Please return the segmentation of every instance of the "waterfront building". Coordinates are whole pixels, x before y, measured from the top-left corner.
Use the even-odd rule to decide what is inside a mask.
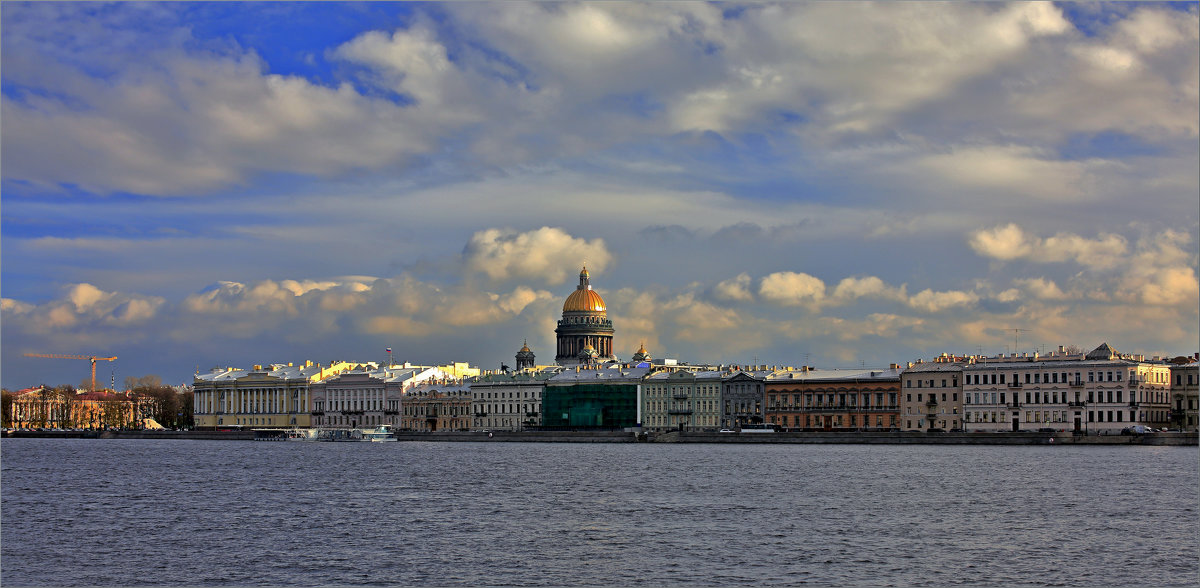
[[[470,429],[472,422],[472,397],[470,387],[460,380],[448,379],[416,385],[407,391],[401,404],[402,415],[400,428],[416,431],[465,431]]]
[[[720,412],[720,428],[736,429],[747,424],[761,424],[765,422],[766,388],[765,384],[767,377],[775,370],[743,369],[731,368],[723,372],[719,404]]]
[[[395,427],[400,425],[400,411],[404,393],[416,386],[428,381],[448,379],[449,375],[439,367],[379,367],[374,364],[365,364],[354,370],[344,372],[316,382],[312,382],[309,387],[311,426],[322,428],[368,428],[386,424]]]
[[[962,428],[962,376],[963,368],[970,360],[966,358],[958,358],[943,354],[932,362],[920,362],[910,365],[901,373],[900,428],[907,431],[958,430]]]
[[[767,400],[765,413],[766,421],[790,430],[815,430],[834,431],[865,430],[889,430],[899,427],[900,367],[894,364],[890,369],[862,370],[819,370],[805,366],[800,370],[781,370],[767,376],[765,383]]]
[[[1085,355],[1069,353],[1062,347],[1048,355],[1028,354],[977,358],[975,363],[963,367],[964,423],[967,430],[988,431],[1013,431],[1045,428],[1086,433],[1114,434],[1131,425],[1166,427],[1170,414],[1170,368],[1162,361],[1146,361],[1144,356],[1122,355],[1105,343]]]
[[[542,428],[615,429],[637,427],[641,422],[640,409],[642,393],[642,379],[650,372],[650,368],[637,368],[612,364],[603,366],[576,366],[562,371],[547,380],[542,402]]]
[[[201,430],[228,427],[272,428],[311,427],[312,421],[309,398],[309,384],[355,368],[362,364],[338,361],[327,367],[308,361],[299,366],[291,364],[255,365],[253,369],[215,368],[206,374],[196,374],[193,383],[193,411],[196,428]]]
[[[684,370],[668,371],[664,370],[649,375],[642,381],[641,421],[644,428],[653,431],[676,430],[716,430],[720,424],[721,414],[720,403],[723,371],[692,371]]]
[[[5,426],[16,428],[43,428],[58,429],[71,428],[94,429],[117,428],[140,428],[149,414],[150,405],[134,395],[106,390],[98,390],[91,392],[79,392],[70,388],[55,389],[43,386],[15,392]]]
[[[1198,428],[1198,408],[1200,408],[1200,368],[1196,356],[1191,357],[1180,357],[1171,361],[1170,369],[1171,387],[1170,393],[1171,399],[1171,427],[1187,431],[1196,432]]]
[[[520,430],[541,425],[542,397],[546,381],[562,369],[557,367],[538,370],[532,369],[509,373],[485,374],[467,381],[471,389],[472,403],[473,428],[479,430]]]
[[[615,361],[613,350],[613,326],[607,315],[606,306],[601,296],[591,288],[588,270],[584,267],[579,275],[579,283],[576,290],[569,295],[564,303],[562,317],[558,322],[555,330],[557,343],[556,364],[564,366],[585,365]]]
[[[445,373],[448,377],[456,379],[461,379],[478,376],[482,373],[480,368],[470,366],[468,362],[452,362],[448,364],[436,366],[412,366],[409,363],[409,367],[435,367]]]

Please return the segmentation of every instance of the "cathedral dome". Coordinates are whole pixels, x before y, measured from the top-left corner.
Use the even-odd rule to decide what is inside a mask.
[[[594,291],[589,289],[578,289],[569,295],[563,306],[563,312],[573,311],[578,312],[605,312],[606,308],[605,303],[600,295]]]
[[[606,306],[601,296],[591,289],[589,275],[585,265],[579,275],[579,284],[576,290],[569,295],[564,304],[563,312],[606,312]]]
[[[652,358],[649,353],[645,348],[643,343],[635,353],[632,357],[632,361],[637,362],[648,361]]]

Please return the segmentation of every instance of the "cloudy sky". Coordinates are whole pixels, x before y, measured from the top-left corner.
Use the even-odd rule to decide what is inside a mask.
[[[950,353],[1001,353],[1107,342],[1123,352],[1178,355],[1198,351],[1198,280],[1200,69],[1197,4],[1118,3],[652,4],[30,3],[3,2],[2,25],[2,384],[9,388],[81,382],[88,362],[26,358],[28,352],[120,356],[97,370],[102,379],[157,374],[167,383],[189,383],[195,370],[276,362],[386,359],[424,363],[464,361],[489,369],[509,362],[526,338],[541,363],[554,360],[553,326],[584,262],[614,321],[616,352],[626,359],[643,342],[654,356],[701,362],[874,366]]]

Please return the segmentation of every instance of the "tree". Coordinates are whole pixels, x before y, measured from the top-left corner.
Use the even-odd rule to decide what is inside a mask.
[[[125,378],[125,390],[133,391],[142,388],[156,388],[162,386],[162,381],[159,376],[150,374],[139,378],[131,376]]]
[[[67,428],[74,427],[77,420],[79,405],[75,388],[68,385],[63,385],[55,388],[51,394],[52,398],[50,405],[52,412],[50,420],[58,427]]]
[[[1,426],[5,428],[9,428],[13,427],[13,408],[14,394],[7,389],[0,389],[0,416]]]
[[[193,395],[191,391],[181,393],[168,386],[156,385],[158,386],[140,386],[132,390],[133,394],[143,406],[143,414],[153,419],[163,426],[169,428],[192,428],[192,407]]]
[[[177,427],[183,429],[190,429],[194,428],[194,416],[193,411],[194,393],[190,389],[178,394],[179,404]]]
[[[110,398],[101,402],[100,414],[101,426],[105,428],[110,427],[118,427],[122,428],[126,426],[127,422],[125,418],[126,408],[127,403],[120,400]]]

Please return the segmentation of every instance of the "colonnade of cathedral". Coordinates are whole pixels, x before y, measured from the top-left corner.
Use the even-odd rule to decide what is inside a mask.
[[[586,346],[591,345],[596,351],[598,357],[611,357],[613,353],[612,335],[586,335],[584,336],[559,336],[558,343],[557,357],[570,358],[576,358]]]

